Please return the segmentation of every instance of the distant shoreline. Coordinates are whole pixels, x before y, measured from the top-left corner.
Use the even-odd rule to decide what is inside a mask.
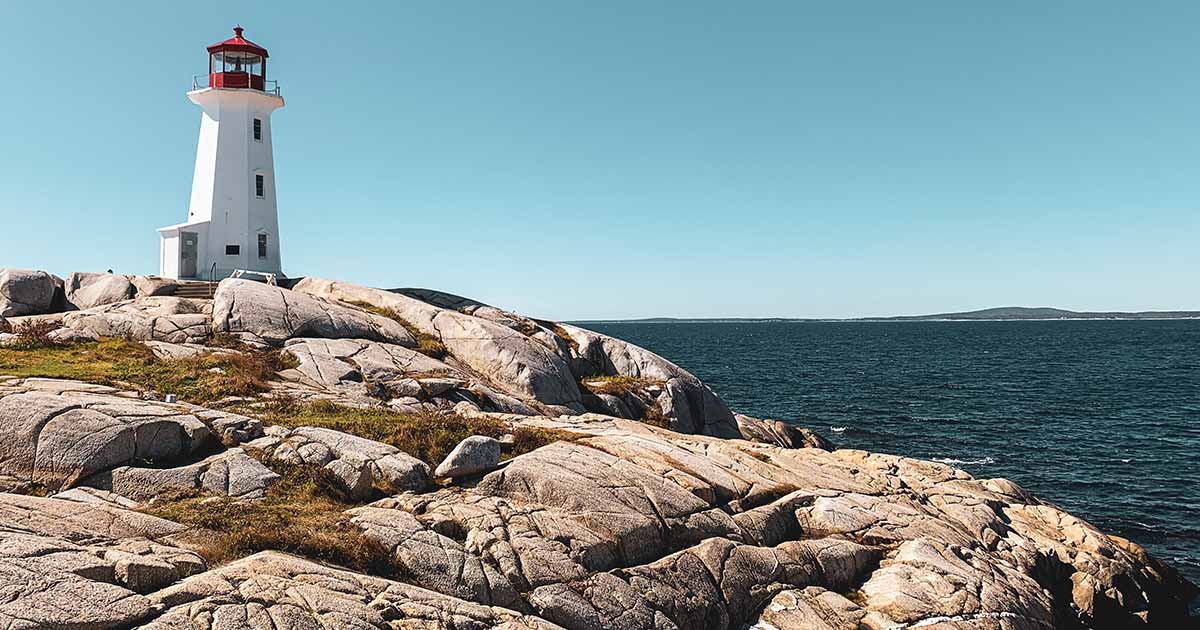
[[[1055,322],[1078,321],[1183,321],[1200,320],[1200,315],[1191,317],[1138,317],[1120,318],[1106,317],[1084,318],[930,318],[858,318],[838,319],[796,318],[665,318],[628,319],[566,320],[571,324],[661,324],[684,323],[874,323],[969,322]]]
[[[1001,307],[975,311],[924,315],[847,318],[683,318],[661,317],[626,319],[600,319],[576,320],[571,323],[589,324],[602,323],[760,323],[783,322],[857,322],[876,323],[899,322],[947,322],[998,321],[1147,321],[1200,320],[1200,311],[1152,311],[1130,312],[1107,311],[1101,312],[1084,311],[1080,312],[1046,307]]]

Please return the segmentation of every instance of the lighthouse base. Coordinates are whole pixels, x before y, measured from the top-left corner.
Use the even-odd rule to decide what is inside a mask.
[[[228,277],[238,270],[249,271],[285,277],[278,265],[271,263],[279,257],[270,257],[268,250],[268,242],[264,235],[259,237],[256,242],[220,243],[212,242],[210,238],[211,221],[198,221],[160,228],[160,276],[171,279],[217,281]]]

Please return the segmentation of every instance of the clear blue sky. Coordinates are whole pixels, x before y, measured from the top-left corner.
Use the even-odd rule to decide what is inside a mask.
[[[402,3],[0,2],[4,78],[0,91],[0,266],[155,273],[158,227],[185,220],[200,113],[183,95],[206,65],[205,46],[228,37],[235,22],[271,52],[269,73],[281,82],[287,105],[272,118],[285,271],[385,286],[422,286],[451,291],[534,315],[562,318],[659,316],[847,316],[918,313],[1012,305],[1097,309],[1200,308],[1200,2],[812,2],[472,1]]]

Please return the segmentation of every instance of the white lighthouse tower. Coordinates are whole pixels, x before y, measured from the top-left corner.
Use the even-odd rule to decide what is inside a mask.
[[[271,113],[285,104],[275,83],[266,81],[267,50],[243,38],[241,26],[234,28],[235,37],[208,47],[209,65],[207,87],[199,87],[194,79],[188,98],[203,109],[187,222],[160,229],[160,275],[169,278],[219,280],[240,269],[282,276],[270,118]]]

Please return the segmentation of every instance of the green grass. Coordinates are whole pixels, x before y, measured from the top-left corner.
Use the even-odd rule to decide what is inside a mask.
[[[100,341],[65,345],[56,345],[34,340],[0,348],[0,374],[22,377],[61,378],[117,387],[176,394],[181,400],[201,404],[208,403],[232,396],[251,396],[268,390],[268,382],[278,371],[295,365],[293,361],[275,350],[234,354],[214,354],[171,360],[162,360],[155,357],[149,348],[138,342],[119,339],[105,339]]]
[[[475,434],[496,438],[512,432],[515,440],[511,455],[518,455],[556,441],[577,439],[578,435],[564,431],[519,427],[511,428],[500,420],[489,417],[466,417],[447,412],[433,412],[411,415],[380,408],[363,409],[339,405],[326,401],[303,403],[277,396],[268,403],[238,408],[240,413],[257,417],[266,423],[291,428],[310,426],[328,428],[388,444],[435,466],[462,440]]]
[[[403,326],[416,340],[418,344],[417,351],[430,357],[438,359],[442,359],[448,356],[449,352],[440,339],[433,335],[421,331],[392,309],[380,307],[364,301],[348,301],[346,303],[375,314],[394,320]]]
[[[265,499],[253,501],[239,501],[226,497],[207,497],[197,492],[186,493],[151,504],[144,512],[183,524],[215,531],[216,537],[197,551],[212,564],[217,565],[264,550],[279,550],[377,575],[390,575],[392,566],[388,551],[379,543],[367,537],[351,523],[344,511],[356,505],[345,500],[321,467],[289,464],[269,459],[269,466],[283,478],[266,491]]]

